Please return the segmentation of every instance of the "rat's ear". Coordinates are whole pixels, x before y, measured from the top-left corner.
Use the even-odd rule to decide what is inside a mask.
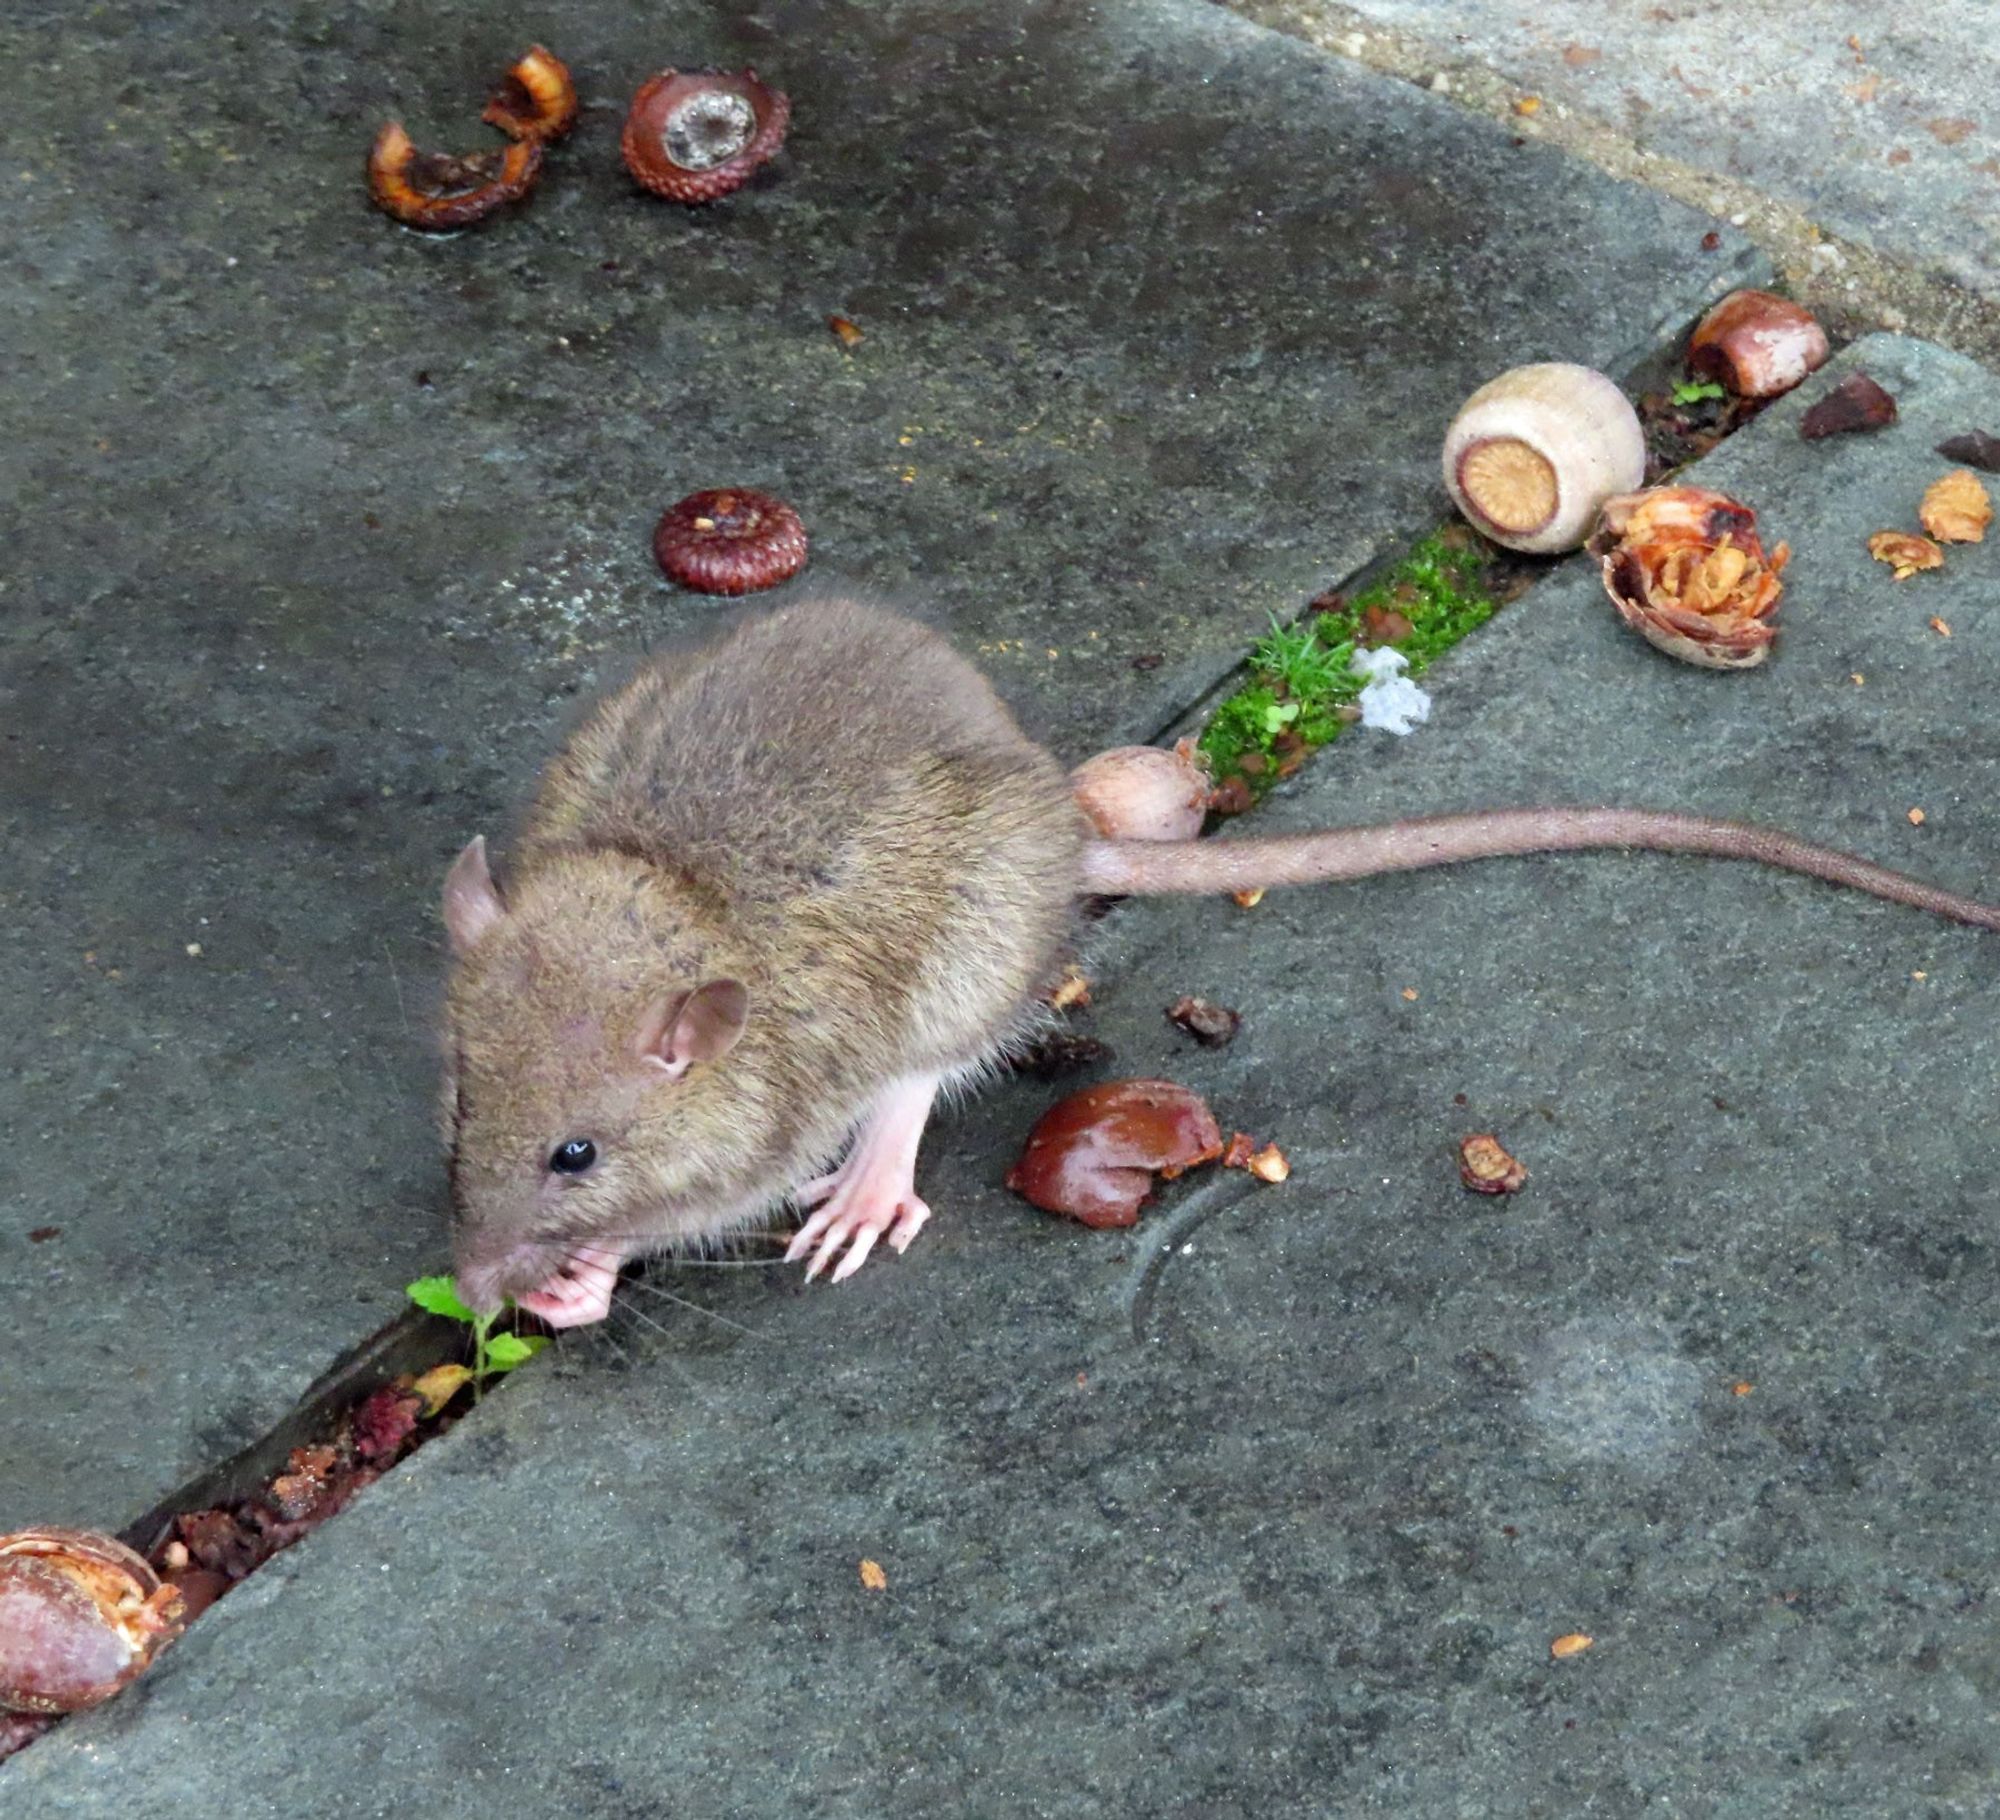
[[[635,1044],[642,1061],[662,1071],[671,1080],[677,1080],[696,1062],[714,1061],[727,1052],[741,1035],[748,1015],[748,993],[741,983],[733,979],[714,979],[693,990],[667,994],[653,1004],[642,1021]]]
[[[505,913],[505,907],[492,878],[488,864],[484,836],[476,837],[462,850],[447,873],[442,894],[442,912],[452,953],[463,957]]]

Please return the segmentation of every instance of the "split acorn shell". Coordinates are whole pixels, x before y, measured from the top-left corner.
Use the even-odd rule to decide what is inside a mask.
[[[0,1537],[0,1710],[36,1714],[70,1713],[102,1702],[141,1674],[157,1650],[180,1633],[182,1618],[181,1596],[141,1556],[111,1536],[55,1527],[40,1527]]]
[[[1442,462],[1445,487],[1469,521],[1493,541],[1526,553],[1553,553],[1577,548],[1590,532],[1606,499],[1642,486],[1646,459],[1644,435],[1634,408],[1615,382],[1594,370],[1574,363],[1546,362],[1514,368],[1482,386],[1465,401],[1446,434]]]

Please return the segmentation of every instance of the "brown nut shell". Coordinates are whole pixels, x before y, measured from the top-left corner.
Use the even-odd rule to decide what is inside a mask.
[[[734,597],[774,586],[800,571],[808,554],[808,536],[796,510],[774,496],[751,489],[729,488],[702,490],[675,503],[660,519],[653,534],[656,559],[669,579],[694,591]]]
[[[752,68],[736,73],[666,69],[649,79],[635,94],[621,133],[621,153],[632,176],[650,192],[689,205],[706,204],[741,187],[784,143],[790,116],[790,98],[763,83]]]
[[[377,206],[405,225],[435,233],[470,226],[528,193],[538,177],[544,154],[540,140],[520,139],[502,149],[461,158],[419,151],[399,121],[385,123],[371,147],[367,165],[370,193]]]
[[[1207,815],[1211,786],[1206,757],[1189,737],[1169,749],[1147,746],[1119,747],[1095,755],[1072,770],[1069,780],[1078,805],[1101,838],[1128,840],[1183,841],[1198,837]]]
[[[567,65],[540,44],[534,45],[500,78],[481,117],[514,139],[549,143],[571,131],[578,114],[578,95]]]
[[[1661,487],[1608,500],[1586,549],[1601,560],[1604,585],[1624,621],[1663,652],[1697,666],[1724,669],[1748,668],[1765,660],[1776,637],[1774,618],[1782,593],[1781,572],[1789,558],[1788,545],[1766,553],[1756,530],[1756,512],[1723,494],[1692,487]]]
[[[1062,1214],[1098,1228],[1132,1225],[1152,1191],[1154,1172],[1168,1179],[1223,1154],[1223,1140],[1215,1119],[1201,1096],[1175,1083],[1151,1078],[1108,1082],[1073,1094],[1049,1109],[1032,1130],[1019,1160],[1007,1173],[1005,1185],[1045,1211]]]
[[[1850,375],[1805,412],[1800,422],[1800,436],[1806,440],[1819,440],[1831,436],[1878,429],[1896,424],[1898,413],[1895,398],[1867,373],[1857,371]]]
[[[1732,393],[1745,398],[1769,398],[1789,391],[1829,359],[1830,345],[1824,330],[1810,313],[1794,302],[1765,291],[1746,289],[1729,293],[1700,320],[1689,340],[1687,366],[1700,377],[1720,382]]]
[[[46,1526],[0,1537],[0,1708],[23,1713],[69,1713],[100,1703],[139,1676],[159,1648],[179,1634],[182,1618],[181,1596],[143,1558],[110,1536]]]

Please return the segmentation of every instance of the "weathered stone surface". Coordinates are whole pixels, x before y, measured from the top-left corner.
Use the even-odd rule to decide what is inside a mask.
[[[1383,27],[1434,43],[1442,67],[1477,62],[1499,71],[1547,107],[1567,107],[1599,119],[1639,149],[1759,190],[1839,236],[1994,297],[2000,288],[2000,124],[1990,102],[2000,70],[1989,14],[1948,0],[1919,0],[1898,8],[1892,28],[1866,0],[1822,0],[1749,14],[1733,8],[1661,7],[1652,0],[1556,0],[1528,11],[1496,0],[1459,0],[1448,9],[1420,0],[1246,0],[1246,13],[1304,21],[1339,38]]]
[[[490,1812],[495,1802],[588,1815],[1579,1813],[1982,1815],[1995,1806],[1990,1513],[1999,1490],[1991,1223],[1997,938],[1737,863],[1609,855],[1513,861],[1229,903],[1132,904],[1105,933],[1092,1018],[1125,1073],[1168,1073],[1208,1093],[1222,1121],[1280,1141],[1296,1167],[1278,1189],[1212,1171],[1174,1185],[1131,1233],[1093,1233],[1034,1213],[993,1185],[1052,1087],[1013,1082],[941,1125],[922,1182],[939,1214],[913,1251],[829,1292],[742,1272],[664,1284],[756,1337],[636,1289],[623,1328],[534,1370],[198,1625],[134,1697],[66,1729],[0,1773],[0,1798],[73,1814]],[[1676,666],[1619,626],[1586,565],[1571,562],[1433,673],[1434,719],[1412,739],[1350,735],[1258,820],[1279,827],[1497,801],[1623,797],[1768,819],[1990,893],[2000,821],[1983,713],[2000,661],[1989,546],[1901,587],[1864,554],[1865,534],[1913,511],[1945,431],[2000,419],[2000,384],[1935,349],[1872,339],[1697,471],[1750,499],[1797,549],[1779,652],[1763,671],[1725,676]],[[1899,394],[1902,424],[1878,437],[1800,442],[1799,411],[1856,363]],[[1459,1187],[1454,1144],[1494,1129],[1531,1172],[1519,1194],[1489,1200]],[[1162,1016],[1188,990],[1244,1011],[1234,1044],[1202,1050]],[[1551,1641],[1577,1632],[1595,1647],[1552,1661]]]
[[[1068,754],[1152,732],[1223,673],[1257,628],[1439,510],[1431,443],[1457,396],[1499,363],[1555,350],[1617,367],[1757,265],[1740,244],[1700,254],[1703,220],[1189,0],[1157,5],[788,4],[758,12],[578,6],[547,30],[580,78],[585,118],[525,207],[453,239],[414,236],[367,206],[359,166],[378,121],[397,112],[427,147],[475,149],[485,86],[530,33],[468,6],[392,12],[219,3],[175,12],[117,4],[0,22],[15,94],[0,332],[9,409],[0,467],[8,572],[0,602],[0,993],[0,1347],[0,1519],[118,1524],[266,1427],[323,1365],[381,1322],[442,1250],[426,1027],[437,968],[430,904],[444,862],[475,829],[499,830],[571,704],[629,650],[710,625],[719,609],[666,588],[647,554],[653,517],[695,486],[744,481],[791,497],[817,539],[806,581],[883,587],[946,623]],[[667,61],[758,65],[797,101],[789,149],[748,191],[699,213],[642,197],[618,166],[615,129],[632,87]],[[836,310],[866,331],[851,353],[825,327]],[[1617,257],[1546,258],[1550,236]]]

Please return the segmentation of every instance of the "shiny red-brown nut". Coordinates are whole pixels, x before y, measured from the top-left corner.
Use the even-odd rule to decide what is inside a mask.
[[[654,553],[665,575],[680,585],[703,593],[736,596],[772,587],[796,574],[806,562],[809,538],[794,508],[773,496],[746,488],[702,490],[675,503],[660,519],[654,533]]]
[[[1748,668],[1765,660],[1776,637],[1774,618],[1784,588],[1780,576],[1790,554],[1785,544],[1767,554],[1757,533],[1755,511],[1724,495],[1694,487],[1662,487],[1610,499],[1586,548],[1600,559],[1605,587],[1623,619],[1659,649],[1686,662],[1710,668]]]
[[[1478,1193],[1498,1194],[1515,1192],[1524,1184],[1529,1172],[1508,1153],[1493,1134],[1475,1134],[1462,1140],[1459,1146],[1461,1180],[1466,1187]]]
[[[1110,840],[1187,841],[1199,835],[1208,810],[1211,785],[1206,759],[1190,738],[1182,738],[1171,750],[1148,746],[1123,746],[1096,755],[1072,770],[1070,779],[1076,802],[1100,836]]]
[[[502,76],[491,95],[481,118],[517,140],[531,140],[546,144],[569,132],[578,115],[578,94],[566,64],[538,43]]]
[[[667,69],[650,78],[636,93],[623,126],[620,150],[633,177],[648,191],[685,204],[705,204],[738,188],[783,146],[790,115],[790,98],[760,82],[754,70],[685,72]]]
[[[0,1708],[26,1713],[70,1713],[99,1703],[138,1677],[160,1647],[179,1634],[183,1620],[180,1596],[141,1556],[107,1535],[57,1528],[38,1528],[0,1537]]]
[[[504,205],[528,194],[538,176],[544,153],[539,140],[518,140],[503,149],[462,158],[418,151],[399,121],[384,124],[370,151],[367,169],[371,195],[377,206],[405,225],[429,231],[449,231],[477,223]]]
[[[1767,398],[1787,392],[1829,359],[1830,347],[1825,331],[1809,313],[1797,304],[1768,292],[1745,289],[1728,294],[1699,321],[1689,341],[1687,367],[1701,377],[1716,381],[1741,398]]]
[[[1105,1083],[1074,1094],[1052,1106],[1036,1124],[1017,1163],[1007,1173],[1005,1185],[1045,1211],[1062,1214],[1098,1228],[1132,1225],[1152,1190],[1154,1173],[1168,1179],[1222,1154],[1223,1140],[1213,1115],[1199,1095],[1170,1081],[1138,1079]]]

